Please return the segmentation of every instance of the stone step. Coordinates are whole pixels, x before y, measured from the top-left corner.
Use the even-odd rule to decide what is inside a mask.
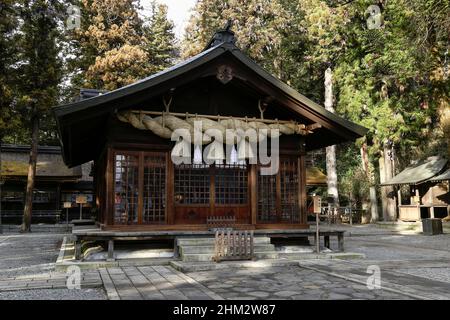
[[[212,261],[213,255],[214,254],[183,254],[182,257],[182,261],[187,262],[208,262]],[[276,259],[278,258],[278,254],[276,252],[272,251],[269,251],[265,252],[255,252],[254,254],[254,258],[257,259]]]
[[[191,246],[181,245],[183,246],[179,246],[179,251],[180,255],[187,254],[208,253],[213,254],[214,252],[214,245],[201,245]],[[264,244],[255,244],[254,247],[254,252],[260,252],[275,251],[275,246],[272,244],[266,244],[262,243]]]
[[[193,246],[197,245],[201,246],[206,245],[214,245],[214,237],[210,237],[206,238],[178,238],[176,243],[180,246]],[[270,244],[270,239],[271,238],[262,236],[260,237],[254,237],[254,244]]]

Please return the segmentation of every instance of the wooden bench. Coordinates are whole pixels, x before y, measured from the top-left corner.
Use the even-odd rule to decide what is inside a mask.
[[[346,231],[320,231],[319,229],[319,242],[322,235],[324,239],[324,247],[329,249],[331,250],[330,240],[330,236],[335,236],[337,237],[338,245],[338,251],[343,252],[344,250],[344,232]],[[314,245],[318,244],[317,243],[317,236],[315,232],[313,230],[314,234]]]
[[[331,250],[330,237],[337,236],[338,247],[338,251],[344,251],[344,235],[345,231],[335,230],[319,230],[319,238],[323,236],[324,242],[324,246]],[[269,232],[265,235],[272,238],[285,238],[310,237],[314,237],[314,247],[317,243],[317,238],[316,240],[317,235],[315,230],[301,230],[303,231],[285,232],[281,233],[275,232]]]

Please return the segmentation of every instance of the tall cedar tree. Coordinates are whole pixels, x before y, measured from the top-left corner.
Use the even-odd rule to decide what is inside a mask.
[[[143,28],[145,43],[145,49],[149,58],[149,67],[153,68],[152,73],[154,73],[165,69],[172,65],[177,55],[175,34],[174,33],[174,24],[167,18],[168,9],[166,5],[154,3],[154,0],[151,4],[151,14],[145,21]]]
[[[18,124],[18,118],[13,107],[14,99],[14,87],[16,83],[15,79],[16,73],[13,66],[17,63],[17,48],[15,44],[17,39],[17,35],[14,32],[18,24],[17,8],[16,1],[6,0],[0,4],[0,115],[0,143],[2,142],[4,137],[12,132]]]
[[[14,98],[14,84],[13,67],[16,63],[15,38],[14,31],[18,24],[18,18],[17,20],[15,1],[5,0],[0,5],[0,195],[1,193],[2,174],[1,151],[1,147],[4,137],[14,130],[18,125],[18,118],[13,108]],[[2,233],[1,224],[1,219],[0,222],[0,233]]]
[[[144,26],[144,22],[138,13],[140,8],[139,1],[133,0],[81,0],[79,4],[81,8],[81,28],[69,32],[73,57],[69,62],[73,75],[71,85],[75,88],[85,87],[108,90],[113,90],[146,77],[166,67],[171,63],[170,56],[174,45],[173,26],[167,19],[167,7],[153,5],[154,11],[147,26]]]
[[[19,44],[21,48],[19,74],[19,84],[17,94],[17,103],[31,130],[31,147],[28,172],[23,220],[21,232],[29,232],[32,214],[33,192],[35,180],[40,118],[49,111],[49,109],[57,103],[58,95],[58,87],[61,77],[61,63],[58,57],[59,50],[57,45],[59,12],[61,3],[57,1],[36,0],[34,1],[24,1],[21,10],[21,18],[23,22],[21,28],[21,38]]]

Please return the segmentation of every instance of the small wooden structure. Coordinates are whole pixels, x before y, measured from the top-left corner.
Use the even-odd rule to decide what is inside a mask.
[[[450,173],[450,169],[447,169],[447,159],[437,157],[430,157],[423,161],[419,161],[412,164],[390,180],[385,182],[380,186],[394,185],[398,186],[397,198],[398,204],[398,219],[404,221],[419,221],[425,218],[444,218],[450,214],[450,191],[449,187]],[[402,198],[402,191],[401,186],[409,186],[409,199]]]
[[[214,255],[213,260],[217,262],[227,260],[249,260],[253,259],[254,251],[254,237],[253,230],[247,231],[248,230],[230,231],[220,230],[222,231],[216,231],[215,236],[215,244]]]
[[[367,130],[326,110],[265,71],[236,47],[234,33],[230,29],[218,31],[203,52],[173,67],[128,86],[95,97],[54,108],[65,162],[69,167],[94,160],[95,203],[99,211],[98,225],[101,229],[121,232],[162,231],[205,231],[209,229],[214,217],[234,217],[236,229],[262,229],[283,230],[308,228],[306,202],[306,152],[361,137]],[[279,137],[279,170],[273,175],[263,175],[267,163],[252,163],[247,159],[219,161],[212,163],[175,164],[172,158],[175,142],[165,137],[168,116],[189,122],[198,115],[221,124],[224,119],[242,123],[254,122],[261,125],[291,124],[297,131],[293,135],[284,134]],[[159,126],[159,134],[147,129]],[[145,116],[153,119],[144,123]],[[129,118],[124,119],[123,114],[127,114]],[[192,147],[192,155],[197,150]]]

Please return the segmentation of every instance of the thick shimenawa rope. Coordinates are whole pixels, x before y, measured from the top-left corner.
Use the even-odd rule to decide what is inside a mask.
[[[201,137],[201,141],[195,141],[195,143],[208,144],[213,140],[212,137],[220,142],[235,144],[239,142],[244,136],[251,142],[258,142],[252,140],[257,140],[261,141],[267,137],[278,137],[282,134],[286,135],[299,134],[304,135],[304,125],[300,125],[295,123],[276,123],[268,124],[256,121],[245,121],[230,117],[226,117],[217,121],[210,119],[187,114],[185,120],[167,113],[164,113],[160,116],[153,118],[145,114],[141,114],[130,111],[117,112],[117,117],[120,121],[128,123],[134,127],[141,130],[149,130],[161,138],[171,139],[173,131],[180,129],[185,129],[189,133],[191,137]],[[257,133],[257,138],[245,135],[245,132],[250,129],[254,129]],[[196,121],[201,122],[201,132],[197,129]]]

